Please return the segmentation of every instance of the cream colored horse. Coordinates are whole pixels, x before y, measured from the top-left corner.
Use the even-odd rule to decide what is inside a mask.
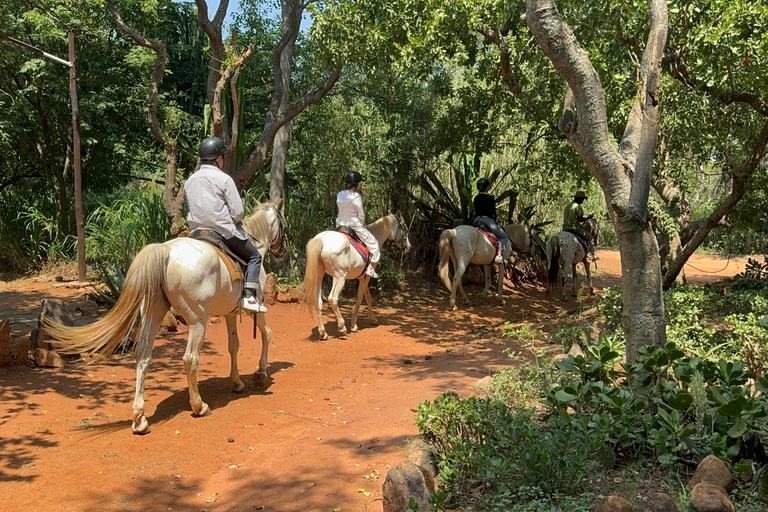
[[[84,353],[96,360],[107,359],[135,328],[136,382],[132,427],[133,433],[144,434],[150,431],[144,404],[144,383],[151,356],[154,340],[162,320],[171,307],[184,318],[189,328],[189,336],[183,359],[193,415],[206,416],[212,411],[200,396],[196,372],[199,361],[199,351],[204,339],[209,317],[217,315],[225,315],[231,364],[230,376],[233,392],[242,392],[245,387],[238,372],[237,357],[239,346],[236,325],[236,308],[241,295],[243,280],[233,282],[227,268],[211,245],[203,241],[182,237],[160,244],[148,244],[135,257],[126,275],[122,292],[115,306],[103,319],[84,327],[69,327],[50,322],[45,326],[54,339],[54,344],[62,353]],[[281,212],[282,198],[278,204],[257,204],[255,213],[244,220],[243,227],[263,257],[268,249],[279,258],[285,251],[283,236],[287,225]],[[258,387],[266,386],[267,379],[268,349],[272,333],[263,314],[257,314],[255,321],[261,333],[262,347],[258,370],[253,374],[253,382]],[[262,271],[262,290],[265,277]]]
[[[317,235],[307,243],[307,263],[304,280],[304,299],[312,316],[317,319],[319,340],[328,339],[322,316],[322,281],[326,273],[333,277],[333,284],[328,299],[337,321],[339,336],[347,335],[345,322],[338,305],[339,296],[347,279],[359,279],[358,292],[350,323],[350,332],[358,332],[357,319],[360,305],[364,296],[368,307],[368,319],[373,324],[377,323],[373,314],[371,297],[368,285],[371,277],[364,273],[364,261],[356,249],[352,247],[346,235],[336,231],[324,231]],[[396,214],[390,214],[366,226],[381,246],[388,239],[393,240],[406,254],[411,247],[405,228],[406,225],[399,210]]]
[[[572,281],[572,296],[577,297],[576,282],[577,273],[576,269],[577,263],[583,263],[587,280],[590,296],[595,294],[591,279],[590,266],[585,249],[574,234],[567,231],[561,231],[550,237],[547,242],[545,247],[548,269],[548,282],[547,293],[555,291],[558,285],[558,277],[561,276],[559,285],[562,291],[562,300],[567,301],[565,286],[565,274],[569,273]],[[582,223],[582,227],[593,236],[593,241],[597,241],[599,221],[593,218]],[[562,277],[560,272],[561,267],[563,272]]]
[[[491,283],[491,268],[497,251],[485,235],[477,228],[467,225],[462,225],[455,228],[444,230],[439,237],[439,275],[451,294],[449,307],[454,311],[458,309],[456,305],[456,290],[460,292],[465,305],[469,305],[469,300],[463,288],[461,281],[467,267],[471,263],[482,265],[486,280],[485,287],[482,293],[482,297],[486,296],[490,289]],[[529,251],[531,247],[530,227],[521,225],[508,225],[503,227],[510,237],[510,245],[502,255],[504,262],[500,266],[497,281],[498,297],[502,305],[506,304],[503,295],[503,281],[505,273],[506,264],[509,260],[513,246],[518,250],[525,252]],[[449,274],[449,260],[453,263],[454,275],[451,281]]]

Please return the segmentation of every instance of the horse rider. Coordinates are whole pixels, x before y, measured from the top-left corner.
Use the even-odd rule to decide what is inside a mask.
[[[585,191],[577,191],[573,197],[573,201],[565,207],[563,217],[563,230],[570,232],[582,238],[587,244],[587,251],[594,256],[593,236],[587,230],[582,227],[581,223],[595,217],[591,214],[585,217],[582,204],[587,198]]]
[[[215,231],[224,237],[226,245],[235,254],[247,262],[244,290],[239,303],[239,308],[256,312],[266,312],[267,308],[259,301],[259,278],[261,271],[262,256],[249,239],[242,227],[244,207],[234,180],[222,170],[224,163],[224,155],[228,149],[227,144],[219,137],[209,137],[202,140],[199,147],[199,157],[202,164],[198,170],[188,178],[184,186],[189,213],[187,219],[190,230],[205,228]]]
[[[475,217],[473,224],[476,228],[480,225],[497,236],[500,240],[500,244],[494,262],[499,264],[503,263],[503,259],[502,255],[506,250],[509,244],[509,239],[508,235],[504,229],[496,223],[497,217],[497,213],[495,197],[487,192],[491,184],[488,178],[483,177],[478,180],[476,185],[479,193],[474,197],[473,202]]]
[[[370,261],[365,273],[375,279],[377,275],[374,268],[380,259],[380,250],[379,243],[366,227],[362,197],[358,190],[362,178],[360,173],[356,171],[348,171],[345,177],[345,190],[339,191],[336,200],[339,213],[336,221],[336,227],[344,226],[352,229],[365,244],[370,254]]]

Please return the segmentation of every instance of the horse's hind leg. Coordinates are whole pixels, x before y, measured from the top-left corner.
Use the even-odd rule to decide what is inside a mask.
[[[372,304],[372,299],[369,287],[367,285],[365,288],[365,298],[368,310],[368,319],[370,323],[374,325],[378,323],[373,313]]]
[[[264,314],[258,314],[256,317],[257,326],[261,334],[261,340],[262,344],[261,349],[261,355],[259,361],[259,366],[252,379],[255,386],[259,389],[265,388],[267,384],[268,351],[272,335],[272,331],[266,322],[266,318]]]
[[[485,286],[482,292],[481,297],[485,298],[490,290],[491,284],[491,265],[483,265],[483,271],[485,279]]]
[[[362,303],[363,298],[365,298],[368,306],[368,316],[369,320],[375,320],[372,313],[370,292],[368,286],[370,282],[370,276],[364,275],[358,280],[358,288],[356,300],[350,323],[350,332],[358,332],[357,320],[360,306]]]
[[[503,262],[499,267],[498,280],[497,278],[498,297],[501,305],[507,305],[503,297],[503,288],[505,273],[505,266]]]
[[[588,284],[589,292],[590,295],[595,295],[595,292],[592,283],[590,268],[590,266],[589,262],[585,256],[584,264],[585,268],[585,272]]]
[[[334,275],[332,288],[328,298],[328,301],[335,315],[338,328],[339,337],[347,334],[347,331],[344,319],[338,305],[339,297],[345,282],[345,275],[340,276],[338,275]]]
[[[151,362],[153,345],[161,322],[165,315],[168,311],[170,306],[164,299],[155,304],[149,316],[142,328],[136,351],[136,383],[135,396],[133,404],[133,410],[132,431],[136,434],[146,434],[150,432],[149,424],[145,414],[144,387],[146,373]]]
[[[189,337],[185,353],[183,359],[188,382],[188,387],[192,411],[195,416],[204,416],[210,414],[210,410],[207,404],[203,402],[199,392],[196,373],[199,362],[199,351],[204,339],[206,328],[207,318],[204,317],[193,323],[189,322]]]
[[[576,286],[577,278],[577,274],[576,263],[575,263],[571,265],[572,279],[572,296],[577,298],[578,294]]]
[[[233,312],[225,316],[228,338],[228,349],[230,356],[231,363],[230,378],[232,382],[232,391],[236,393],[241,392],[245,389],[245,385],[240,378],[237,361],[239,349],[239,338],[237,333],[236,320],[236,316]]]

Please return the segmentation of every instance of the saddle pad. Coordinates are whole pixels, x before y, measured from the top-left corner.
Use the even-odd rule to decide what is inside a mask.
[[[370,254],[366,246],[346,232],[342,232],[348,239],[350,243],[358,252],[362,256],[365,261],[367,266],[370,256]]]
[[[233,282],[240,281],[244,279],[244,274],[243,274],[241,265],[235,262],[230,256],[225,253],[215,245],[211,244],[211,245],[217,253],[220,258],[225,265],[228,271]]]
[[[484,234],[495,250],[498,250],[499,246],[499,240],[494,234],[479,227],[475,226],[482,234]]]

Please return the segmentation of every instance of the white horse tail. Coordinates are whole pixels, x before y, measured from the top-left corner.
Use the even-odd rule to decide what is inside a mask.
[[[51,335],[57,351],[64,353],[86,353],[94,360],[102,360],[108,358],[131,332],[135,325],[139,324],[137,332],[140,337],[135,346],[135,351],[140,352],[149,340],[145,332],[146,323],[151,321],[153,309],[158,300],[166,300],[163,290],[166,267],[169,255],[169,248],[163,244],[150,244],[143,248],[135,257],[126,275],[121,295],[112,310],[102,319],[92,324],[80,327],[65,326],[44,318],[45,327]]]
[[[556,284],[559,271],[559,261],[561,254],[561,250],[559,238],[553,235],[548,240],[546,244],[546,254],[548,266],[548,286],[550,287]]]
[[[321,289],[320,284],[325,271],[324,267],[320,261],[320,255],[323,244],[321,238],[313,238],[307,243],[306,250],[306,256],[307,260],[303,286],[304,294],[304,299],[313,318],[320,313],[321,295],[320,297]]]
[[[439,253],[440,257],[439,262],[439,274],[442,281],[449,290],[451,289],[451,282],[449,274],[449,260],[455,257],[452,242],[456,235],[457,234],[455,229],[447,229],[442,232],[439,238]]]

